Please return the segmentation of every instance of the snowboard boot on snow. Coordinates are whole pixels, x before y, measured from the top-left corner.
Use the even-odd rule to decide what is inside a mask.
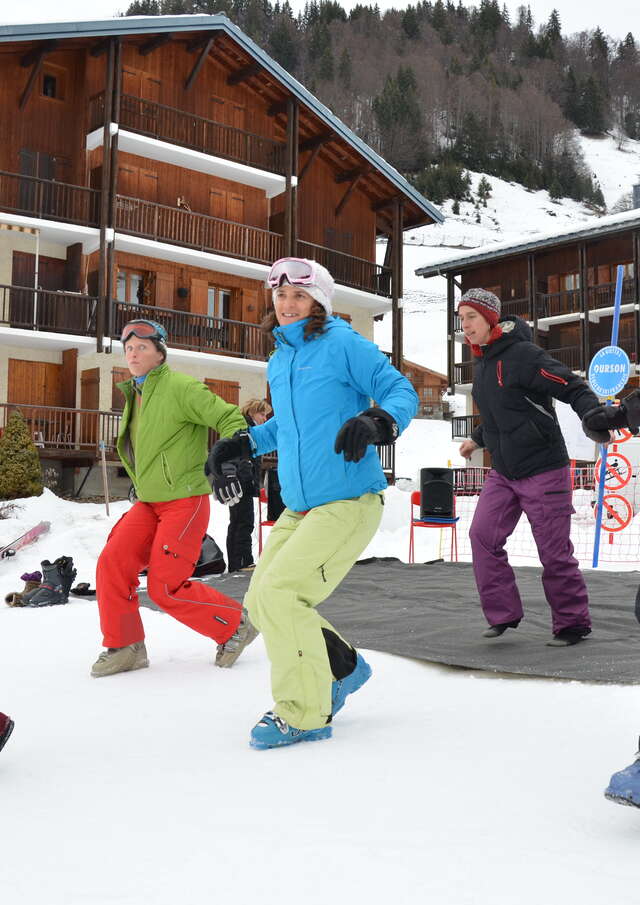
[[[355,667],[352,673],[340,680],[334,680],[332,684],[332,716],[334,716],[341,710],[345,703],[347,696],[360,689],[368,680],[372,674],[372,669],[364,659],[360,653],[358,653]]]
[[[250,747],[261,750],[289,745],[305,741],[313,741],[330,738],[332,734],[332,727],[328,725],[315,730],[302,730],[294,728],[272,711],[267,711],[251,732]]]
[[[42,585],[25,596],[25,605],[33,607],[47,606],[67,603],[71,585],[77,574],[71,557],[61,556],[52,563],[45,559],[41,564],[43,573]]]
[[[219,667],[226,668],[231,667],[239,657],[244,649],[256,638],[259,633],[250,621],[247,611],[243,608],[241,620],[235,633],[223,644],[218,644],[215,661],[215,665]]]
[[[6,715],[0,712],[0,751],[2,749],[12,733],[14,726],[14,722]]]
[[[640,808],[640,739],[639,742],[639,750],[633,763],[621,771],[614,773],[609,782],[609,784],[604,793],[605,797],[610,800],[617,803],[628,806],[632,806]]]
[[[500,637],[508,628],[517,628],[519,624],[520,620],[514,620],[509,622],[500,624],[493,625],[486,629],[482,634],[483,637],[488,638],[493,638]]]
[[[42,579],[42,574],[38,571],[31,573],[25,573],[21,576],[21,580],[24,581],[25,585],[22,591],[11,592],[5,596],[5,603],[10,606],[24,606],[25,602],[24,598],[31,592],[40,587]]]
[[[91,672],[92,677],[101,677],[148,667],[149,663],[146,648],[144,642],[138,642],[121,648],[110,648],[102,652],[92,667]]]
[[[587,627],[573,626],[565,628],[554,634],[553,638],[547,642],[547,646],[558,647],[565,647],[575,645],[584,639],[587,635],[591,633],[591,629]]]

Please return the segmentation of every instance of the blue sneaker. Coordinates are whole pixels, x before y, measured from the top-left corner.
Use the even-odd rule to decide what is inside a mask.
[[[345,703],[347,696],[359,690],[368,680],[372,674],[372,669],[364,659],[360,653],[358,653],[355,668],[352,673],[340,680],[333,681],[332,686],[332,716],[334,716],[341,710]]]
[[[299,742],[321,740],[332,737],[332,727],[328,725],[315,730],[302,730],[294,728],[272,711],[268,711],[251,731],[250,746],[261,750],[294,744]]]
[[[605,797],[612,801],[623,805],[634,806],[640,808],[640,752],[636,759],[632,764],[621,771],[614,773],[610,780],[609,784],[604,793]]]

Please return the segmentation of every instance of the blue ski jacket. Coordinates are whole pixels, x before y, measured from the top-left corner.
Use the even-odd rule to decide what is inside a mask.
[[[402,433],[417,412],[418,397],[410,383],[375,345],[356,332],[341,317],[328,318],[325,332],[305,341],[303,332],[307,319],[273,329],[276,347],[268,363],[267,375],[275,415],[262,425],[251,427],[250,434],[259,455],[278,449],[278,472],[283,502],[293,511],[303,511],[332,501],[357,497],[368,492],[378,492],[386,488],[387,484],[375,447],[370,446],[359,463],[345,461],[343,454],[336,454],[334,450],[336,435],[344,422],[370,407],[373,401],[393,417]]]

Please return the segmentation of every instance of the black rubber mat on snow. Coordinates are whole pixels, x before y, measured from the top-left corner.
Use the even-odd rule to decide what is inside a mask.
[[[541,568],[521,567],[515,569],[526,616],[517,630],[510,630],[496,640],[481,638],[486,624],[478,600],[470,563],[403,564],[397,560],[379,559],[358,563],[333,595],[321,607],[322,613],[355,646],[461,667],[500,672],[602,682],[640,683],[640,628],[634,613],[640,572],[621,573],[585,571],[594,630],[587,640],[568,648],[549,648],[544,643],[551,638],[550,613],[541,587]],[[241,601],[249,582],[250,572],[209,579],[210,585]],[[140,602],[150,605],[143,591]]]

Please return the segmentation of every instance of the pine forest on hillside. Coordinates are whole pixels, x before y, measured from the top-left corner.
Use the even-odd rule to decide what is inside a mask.
[[[521,183],[530,189],[547,189],[552,197],[569,197],[604,207],[603,195],[586,169],[574,137],[576,128],[593,135],[613,131],[622,147],[626,137],[640,140],[640,51],[631,32],[620,43],[609,39],[600,28],[565,36],[555,9],[547,22],[536,27],[529,6],[520,6],[514,21],[497,0],[482,0],[478,6],[426,1],[382,13],[377,6],[356,5],[348,14],[336,0],[313,0],[296,16],[287,2],[264,0],[134,0],[126,15],[224,13],[350,126],[357,134],[409,178],[433,202],[466,197],[469,185],[466,168]]]

